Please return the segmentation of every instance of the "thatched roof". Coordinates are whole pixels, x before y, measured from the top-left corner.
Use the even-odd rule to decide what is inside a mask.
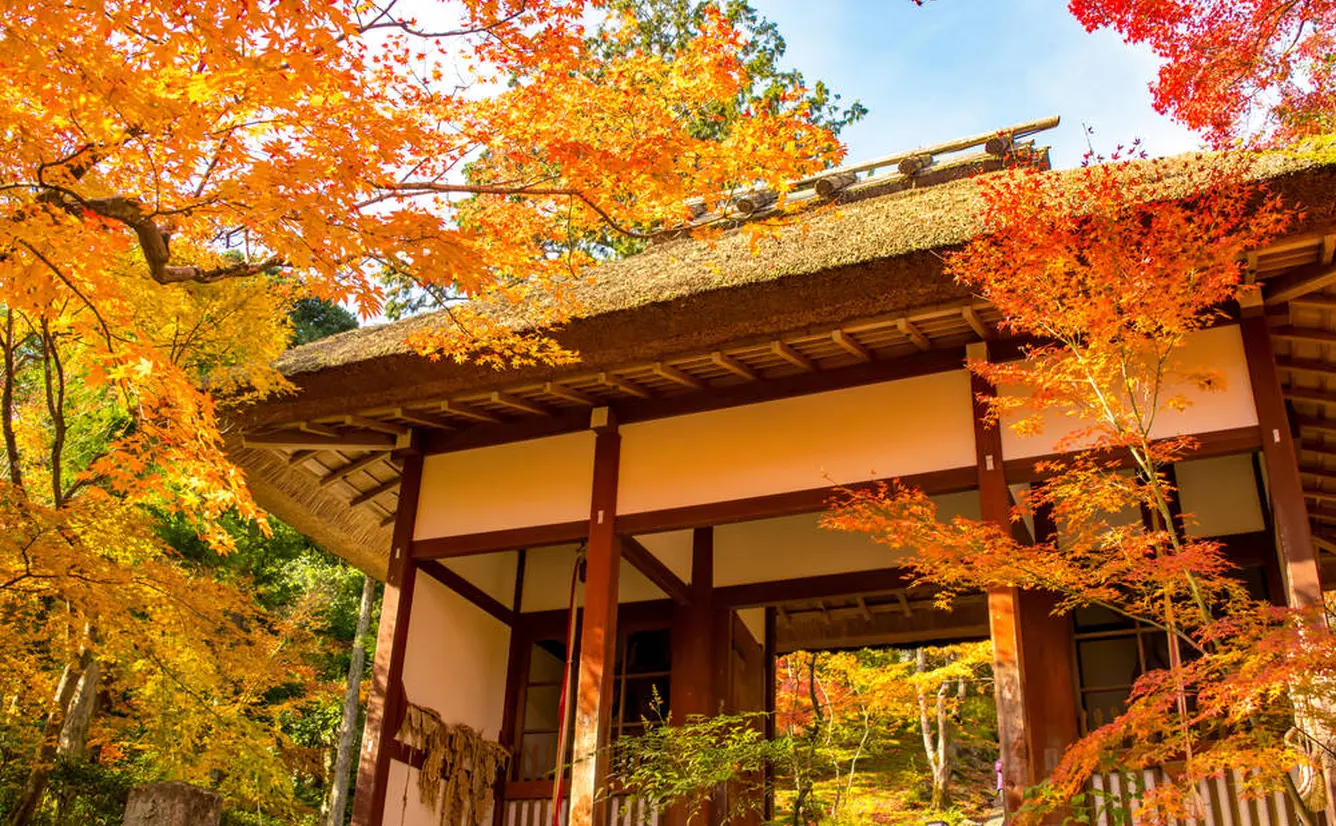
[[[577,365],[532,367],[502,372],[473,364],[430,361],[410,352],[404,341],[412,332],[448,323],[436,313],[341,334],[285,353],[278,365],[297,387],[296,394],[268,400],[239,414],[238,429],[247,434],[309,422],[318,428],[363,426],[336,420],[370,415],[391,426],[418,427],[418,418],[450,417],[425,404],[464,396],[464,406],[486,404],[481,398],[496,391],[552,411],[564,410],[565,400],[527,389],[553,381],[607,404],[606,386],[582,385],[579,377],[610,370],[636,380],[636,365],[704,365],[691,379],[706,392],[731,380],[709,372],[700,355],[807,335],[829,343],[830,330],[856,329],[857,321],[920,314],[924,334],[912,342],[920,348],[957,345],[978,329],[969,294],[941,274],[943,254],[984,230],[983,203],[975,173],[997,168],[997,160],[977,155],[921,175],[851,188],[837,201],[811,211],[754,244],[749,233],[735,229],[711,241],[683,238],[658,244],[629,259],[596,267],[594,283],[581,287],[582,313],[554,335],[582,358]],[[394,504],[393,468],[385,464],[330,482],[341,466],[359,462],[357,452],[237,450],[233,451],[260,503],[366,571],[383,571]],[[1267,182],[1305,216],[1295,231],[1336,221],[1336,158],[1275,154],[1257,160],[1251,176]],[[1193,178],[1142,162],[1126,164],[1120,172],[1139,185],[1153,179],[1155,197],[1178,197],[1193,190]],[[908,338],[888,339],[878,332],[861,342],[877,358],[895,358],[914,349]],[[933,328],[932,314],[946,306],[955,321]],[[521,412],[494,406],[491,414],[506,422]],[[332,493],[346,484],[357,507]],[[454,419],[444,424],[455,429],[470,422]],[[816,349],[805,356],[826,366]],[[1072,179],[1073,172],[1051,172],[1061,179]]]

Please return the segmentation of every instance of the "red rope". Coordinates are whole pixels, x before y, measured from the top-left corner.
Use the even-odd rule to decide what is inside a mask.
[[[565,774],[563,765],[569,733],[567,707],[573,670],[577,621],[576,598],[580,576],[581,558],[582,554],[577,552],[572,573],[570,591],[566,648],[566,659],[558,708],[559,725],[553,796],[552,826],[560,826],[561,807],[564,797]]]

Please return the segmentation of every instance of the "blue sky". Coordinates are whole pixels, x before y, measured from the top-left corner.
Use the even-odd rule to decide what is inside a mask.
[[[1155,56],[1126,44],[1107,30],[1088,35],[1066,9],[1066,0],[934,0],[921,8],[906,0],[752,0],[756,8],[777,24],[789,47],[784,63],[800,69],[810,81],[821,78],[847,99],[860,99],[870,110],[868,117],[844,132],[851,162],[1056,114],[1063,116],[1060,128],[1044,134],[1052,147],[1055,167],[1078,166],[1086,149],[1082,122],[1094,128],[1095,150],[1105,153],[1138,137],[1153,156],[1197,149],[1198,138],[1152,110],[1147,85],[1158,69]]]

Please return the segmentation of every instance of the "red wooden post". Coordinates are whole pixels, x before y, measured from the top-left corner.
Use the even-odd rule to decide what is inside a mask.
[[[1241,299],[1242,316],[1240,327],[1262,442],[1262,454],[1267,473],[1276,539],[1289,606],[1303,608],[1319,604],[1322,600],[1321,582],[1294,442],[1289,426],[1281,385],[1276,370],[1269,332],[1259,295],[1254,292],[1251,298]]]
[[[690,585],[691,602],[687,605],[674,607],[672,625],[671,695],[670,705],[671,719],[680,724],[690,715],[711,715],[715,709],[714,668],[711,643],[714,618],[713,589],[713,527],[702,527],[692,530],[692,561]],[[673,826],[710,823],[711,804],[707,801],[695,810],[677,805],[668,811],[667,823]]]
[[[1023,683],[1024,667],[1021,639],[1020,594],[1017,588],[994,588],[988,592],[989,623],[994,652],[995,697],[1003,774],[1003,801],[1005,814],[1009,817],[1018,810],[1023,798],[1023,790],[1031,782]],[[972,373],[971,380],[979,490],[982,518],[1010,530],[1010,496],[1003,470],[1001,437],[997,424],[986,421],[988,407],[986,399],[994,394],[992,385]],[[987,344],[977,346],[971,345],[969,354],[972,359],[986,359]]]
[[[607,749],[612,701],[612,685],[617,633],[618,577],[620,550],[615,528],[620,438],[608,409],[600,408],[594,412],[596,435],[590,521],[586,561],[585,595],[573,739],[575,762],[572,771],[569,826],[602,826],[606,823],[605,806],[599,797],[606,784],[608,758]]]
[[[404,713],[403,670],[416,575],[416,566],[409,552],[418,508],[423,459],[415,433],[408,449],[402,452],[403,470],[376,645],[372,681],[362,739],[364,750],[358,764],[358,775],[352,822],[353,826],[382,826],[390,761],[396,752],[394,738]]]

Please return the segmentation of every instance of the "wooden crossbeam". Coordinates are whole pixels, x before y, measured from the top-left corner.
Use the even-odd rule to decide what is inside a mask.
[[[379,524],[381,528],[391,525],[396,521],[397,513],[392,512],[383,517]]]
[[[653,371],[658,375],[677,384],[692,390],[701,390],[705,388],[704,383],[692,376],[677,368],[662,362],[656,362],[652,367]]]
[[[1295,401],[1306,401],[1326,405],[1336,406],[1336,392],[1329,391],[1313,388],[1305,388],[1287,387],[1282,389],[1285,397]]]
[[[1304,307],[1324,311],[1336,310],[1336,298],[1323,295],[1309,295],[1293,299],[1291,302],[1291,307]]]
[[[989,340],[994,337],[992,329],[985,323],[975,308],[970,306],[966,306],[961,309],[962,315],[973,331],[982,339]]]
[[[621,535],[621,556],[631,564],[678,605],[687,605],[691,603],[691,588],[641,543],[631,535]]]
[[[308,449],[299,449],[293,451],[289,456],[287,462],[289,466],[295,466],[301,464],[314,455],[319,451]]]
[[[500,423],[501,419],[493,414],[456,402],[446,401],[441,403],[441,410],[461,417],[470,419],[478,422],[495,424]]]
[[[842,330],[836,330],[830,335],[835,344],[850,355],[863,362],[870,362],[873,358],[872,354],[864,347],[853,339],[851,335]]]
[[[1312,534],[1315,543],[1322,549],[1330,553],[1336,553],[1336,533],[1315,529]]]
[[[1315,488],[1304,488],[1303,495],[1307,498],[1311,498],[1321,502],[1336,502],[1336,491],[1331,491]]]
[[[419,569],[434,579],[506,625],[513,625],[516,619],[515,612],[456,572],[450,569],[437,560],[424,560],[417,563]]]
[[[1336,283],[1336,268],[1329,263],[1316,262],[1299,268],[1288,274],[1268,281],[1265,286],[1265,304],[1270,305],[1278,304],[1323,289]]]
[[[653,396],[642,387],[628,380],[609,372],[602,372],[598,377],[600,382],[621,392],[643,399],[649,399]]]
[[[901,333],[907,337],[919,350],[926,351],[932,348],[931,341],[907,318],[901,318],[897,320],[897,326]]]
[[[897,591],[895,595],[900,605],[902,611],[906,617],[911,617],[913,614],[912,608],[904,591]]]
[[[541,416],[550,416],[551,412],[537,403],[506,393],[497,391],[492,393],[490,397],[493,403],[499,404],[525,413]]]
[[[384,453],[370,453],[330,471],[320,478],[318,485],[323,488],[327,487],[341,480],[358,471],[384,459]]]
[[[361,431],[351,431],[331,436],[301,431],[288,430],[258,435],[244,435],[242,440],[244,447],[291,450],[318,448],[369,451],[389,451],[395,449],[396,438],[384,433]]]
[[[813,372],[816,368],[812,361],[783,341],[776,340],[771,342],[770,349],[772,353],[788,363],[805,371]]]
[[[1292,372],[1326,376],[1336,374],[1336,362],[1314,359],[1297,359],[1277,356],[1275,360],[1278,369]]]
[[[711,362],[733,374],[750,381],[757,381],[759,377],[756,372],[736,359],[720,351],[716,351],[711,354]]]
[[[303,432],[331,438],[337,438],[343,435],[341,431],[332,427],[311,422],[300,422],[297,427]]]
[[[384,482],[353,497],[349,501],[349,507],[356,507],[375,498],[398,488],[400,484],[401,479],[397,477],[386,482]]]
[[[873,617],[871,612],[864,597],[861,596],[857,598],[857,604],[861,614],[866,621],[872,621]]]
[[[1285,325],[1274,328],[1270,331],[1272,336],[1283,339],[1309,341],[1328,344],[1336,343],[1336,333],[1328,330],[1296,327],[1292,325]]]
[[[405,426],[357,415],[344,415],[343,422],[348,425],[385,433],[395,436],[407,436],[410,432],[410,428]]]
[[[1309,453],[1329,458],[1336,459],[1336,445],[1330,445],[1316,441],[1308,440],[1300,442],[1297,446],[1300,451]]]
[[[435,429],[454,429],[454,425],[442,419],[431,416],[424,412],[415,411],[400,407],[393,410],[394,417],[401,419],[413,425]]]
[[[1327,433],[1336,434],[1336,418],[1329,419],[1317,417],[1303,416],[1299,416],[1295,418],[1295,425],[1301,429],[1306,428]]]
[[[544,393],[577,404],[589,406],[598,406],[602,402],[587,394],[564,385],[552,382],[546,382],[543,386]]]

